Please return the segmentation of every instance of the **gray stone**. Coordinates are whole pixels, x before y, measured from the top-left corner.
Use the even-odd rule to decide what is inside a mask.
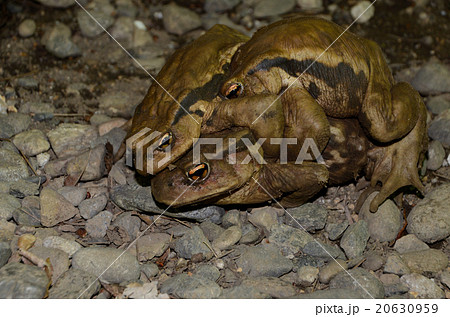
[[[360,210],[360,218],[366,221],[368,225],[369,234],[372,239],[382,242],[391,241],[395,239],[403,225],[403,217],[400,211],[395,204],[391,200],[387,200],[379,206],[377,211],[373,214],[369,209],[370,203],[379,192],[373,192],[366,200]]]
[[[242,1],[240,0],[206,0],[204,6],[205,11],[210,13],[213,12],[224,12],[232,9]]]
[[[201,26],[201,21],[199,16],[194,12],[186,8],[177,5],[173,3],[166,5],[162,8],[164,26],[167,31],[174,34],[181,35],[189,31],[197,28]]]
[[[450,109],[444,111],[434,119],[431,123],[428,128],[428,134],[430,138],[440,141],[444,146],[450,146]]]
[[[31,123],[31,119],[29,115],[21,113],[10,113],[7,115],[0,115],[0,131],[3,131],[4,127],[8,125],[12,128],[11,133],[7,136],[8,138],[19,133],[28,129]],[[21,109],[22,111],[22,106]]]
[[[85,228],[87,232],[91,237],[96,238],[103,238],[106,234],[106,232],[111,222],[113,215],[111,212],[105,210],[97,214],[97,215],[90,219],[88,219]]]
[[[150,278],[158,275],[159,271],[159,269],[157,265],[153,263],[149,262],[142,265],[141,266],[141,272],[145,274],[146,276],[146,277]]]
[[[85,8],[95,19],[93,19],[83,10],[81,8],[77,10],[77,18],[78,24],[82,34],[87,37],[95,37],[99,35],[104,32],[103,28],[108,29],[114,22],[113,11],[114,13],[114,8],[109,2],[109,0],[103,0],[99,1],[93,1],[86,5]],[[102,26],[101,28],[97,23],[97,21]]]
[[[422,275],[415,273],[411,273],[401,277],[401,281],[409,287],[410,292],[414,292],[417,294],[416,298],[431,299],[444,298],[444,292],[431,280]]]
[[[432,170],[436,170],[440,168],[445,158],[445,150],[442,145],[438,140],[433,140],[429,145],[428,150],[428,154],[427,169]]]
[[[349,259],[355,258],[361,256],[366,246],[367,242],[369,238],[369,233],[368,226],[367,222],[363,220],[359,220],[359,221],[351,225],[345,232],[342,238],[341,237],[340,245]]]
[[[113,128],[108,132],[92,142],[91,147],[95,147],[98,145],[105,145],[109,142],[113,147],[113,152],[115,155],[118,151],[122,143],[124,142],[127,132],[121,128]]]
[[[336,246],[334,246],[323,243],[316,241],[312,241],[307,243],[303,249],[303,253],[308,255],[322,259],[326,261],[329,261],[335,258],[338,258],[345,259],[345,256],[342,251]]]
[[[34,78],[30,76],[27,76],[17,79],[17,85],[23,88],[30,89],[30,90],[34,89],[38,89],[39,85],[38,81]]]
[[[293,254],[297,253],[303,249],[307,243],[313,241],[312,236],[300,229],[295,228],[287,225],[280,224],[272,226],[270,234],[268,238],[269,242],[279,247],[283,254]]]
[[[204,234],[209,241],[213,241],[222,234],[225,229],[224,229],[218,225],[209,221],[205,221],[200,224],[200,228],[201,228]]]
[[[228,228],[232,226],[242,226],[242,222],[239,211],[235,209],[231,210],[230,210],[225,213],[222,219],[222,225],[224,228]]]
[[[150,260],[156,256],[157,257],[161,256],[167,249],[171,240],[171,235],[164,233],[150,233],[143,236],[138,239],[137,242],[138,257],[139,261],[145,261]]]
[[[440,275],[440,279],[442,283],[446,285],[446,286],[450,288],[450,270],[447,269],[447,270],[442,271]]]
[[[155,202],[152,195],[150,187],[143,187],[136,185],[120,185],[114,187],[111,192],[110,195],[111,200],[115,202],[120,208],[127,210],[139,210],[148,212],[152,212],[156,213],[161,214],[164,210],[158,207]]]
[[[53,149],[59,158],[71,157],[79,155],[79,153],[89,149],[91,142],[98,137],[98,133],[95,127],[88,125],[69,123],[62,123],[52,130],[47,134]]]
[[[243,280],[241,284],[242,287],[250,287],[262,294],[266,294],[274,298],[288,298],[294,296],[297,292],[294,286],[290,283],[283,281],[279,278],[271,277],[260,276],[258,277],[250,277]]]
[[[24,179],[21,179],[10,183],[10,188],[9,193],[15,197],[20,198],[24,198],[30,196],[35,196],[39,195],[40,182],[38,183]]]
[[[174,295],[180,298],[201,299],[213,298],[217,298],[221,295],[222,289],[213,281],[207,278],[203,278],[195,273],[191,277],[187,274],[179,274],[170,278],[162,283],[160,289],[161,293],[165,293]]]
[[[81,51],[77,45],[71,40],[71,36],[72,32],[68,26],[60,22],[56,22],[54,26],[50,29],[46,31],[41,41],[45,46],[48,52],[59,58],[75,57],[81,55]]]
[[[21,22],[18,28],[18,32],[20,36],[24,38],[32,36],[35,32],[36,28],[36,24],[34,20],[30,19],[25,19],[25,20]]]
[[[311,286],[317,279],[318,278],[319,270],[318,268],[310,266],[303,266],[298,269],[296,277],[296,284],[305,287]]]
[[[75,158],[68,162],[67,167],[67,174],[79,176],[78,175],[82,174],[80,180],[83,181],[92,181],[100,179],[104,175],[105,171],[105,163],[104,159],[106,151],[105,147],[103,145],[99,145],[94,148],[75,157]]]
[[[278,277],[290,271],[293,266],[292,262],[281,254],[279,250],[276,246],[268,245],[260,245],[252,247],[248,247],[235,262],[241,268],[243,273],[253,277],[260,276],[267,276]]]
[[[323,10],[323,0],[297,0],[297,4],[299,5],[302,10],[310,12],[315,12],[315,13],[319,12]]]
[[[141,225],[141,221],[139,217],[137,216],[133,216],[131,212],[125,212],[121,214],[114,220],[113,225],[122,228],[128,235],[130,239],[130,240],[134,240],[137,236]]]
[[[10,244],[6,242],[0,241],[0,268],[4,266],[8,261],[12,253],[10,246]]]
[[[292,298],[303,299],[359,299],[366,298],[361,291],[352,289],[341,289],[336,289],[318,290],[311,293],[306,293],[295,296]]]
[[[43,298],[45,294],[49,280],[45,272],[41,269],[35,266],[18,263],[8,263],[0,269],[0,298],[19,299]]]
[[[262,232],[251,224],[247,223],[242,226],[242,236],[239,242],[241,244],[252,244],[258,241],[262,236]]]
[[[223,207],[217,206],[209,206],[198,209],[189,211],[186,211],[179,213],[179,216],[185,218],[199,221],[200,222],[206,221],[210,221],[216,224],[220,224],[225,213],[225,209]]]
[[[239,286],[234,286],[230,288],[224,289],[221,296],[220,295],[219,299],[267,299],[271,298],[270,295],[261,293],[255,288],[250,286],[246,286],[238,285]]]
[[[34,113],[36,114],[41,113],[53,113],[55,112],[55,108],[52,104],[48,103],[38,102],[28,101],[23,104],[20,108],[20,115],[27,117],[30,121],[31,124],[31,119],[29,115],[25,115],[27,114]],[[25,128],[21,131],[26,130]]]
[[[389,273],[391,273],[399,275],[409,274],[411,271],[398,253],[394,252],[388,256],[386,262],[384,266],[384,272]]]
[[[364,298],[384,298],[384,287],[382,283],[373,275],[364,269],[360,268],[355,268],[348,271],[342,271],[337,274],[330,282],[330,289],[352,289],[360,292]]]
[[[327,219],[328,213],[327,209],[317,204],[313,203],[307,203],[303,205],[295,208],[287,209],[286,214],[286,224],[298,228],[313,232],[324,228]]]
[[[363,268],[364,268],[371,271],[375,271],[379,269],[383,266],[384,262],[384,261],[383,257],[376,253],[372,252],[367,255],[365,260],[362,264]]]
[[[106,207],[107,201],[107,197],[104,195],[98,195],[100,196],[90,198],[85,200],[80,203],[78,207],[80,212],[80,215],[85,219],[90,219],[96,215]]]
[[[83,247],[80,244],[75,241],[69,240],[59,236],[48,236],[50,237],[46,237],[43,241],[43,246],[45,247],[58,249],[63,251],[69,255],[69,257],[72,257],[75,252],[76,252]]]
[[[35,246],[28,250],[30,252],[43,260],[49,259],[51,264],[53,268],[52,275],[52,282],[57,281],[60,276],[69,269],[70,262],[69,261],[69,255],[65,252],[61,250],[53,248],[50,248],[42,246]]]
[[[138,11],[138,9],[131,0],[116,0],[117,13],[122,16],[133,17],[135,17],[137,15]]]
[[[210,243],[204,235],[202,231],[198,226],[195,226],[190,230],[183,236],[176,241],[175,247],[175,251],[178,255],[178,256],[183,258],[190,259],[193,255],[197,254],[201,254],[204,256],[208,256],[211,252],[207,245],[210,245]]]
[[[328,284],[332,278],[338,274],[340,272],[347,269],[348,268],[347,264],[344,260],[338,259],[334,261],[331,261],[326,265],[320,268],[319,275],[319,280],[321,283]]]
[[[76,269],[71,269],[66,272],[58,279],[49,292],[49,299],[89,299],[99,291],[101,286],[99,281],[97,280],[96,276],[84,271]]]
[[[134,281],[138,280],[140,273],[140,266],[136,259],[133,255],[122,250],[108,247],[91,247],[81,249],[73,255],[72,264],[72,268],[83,270],[95,276],[99,276],[100,281],[107,283],[118,283]]]
[[[31,196],[23,198],[21,208],[15,209],[13,215],[14,221],[18,224],[25,226],[35,226],[37,227],[41,225],[41,220],[40,201],[39,197]]]
[[[439,186],[432,191],[412,209],[407,219],[408,223],[407,229],[408,233],[413,233],[421,240],[428,243],[432,243],[436,241],[444,239],[450,235],[450,182]]]
[[[224,250],[229,248],[235,244],[241,239],[242,235],[242,231],[240,227],[238,226],[231,226],[220,234],[212,243],[212,247],[217,250]]]
[[[42,189],[40,197],[41,215],[41,223],[47,227],[51,227],[63,221],[70,219],[78,213],[78,209],[76,208],[60,194],[54,190],[47,187]]]
[[[132,91],[112,90],[107,90],[99,99],[99,108],[105,111],[107,115],[114,116],[129,118],[133,115],[134,109],[136,105],[142,98],[142,96],[136,95]]]
[[[17,226],[14,223],[6,221],[7,220],[1,219],[0,220],[0,240],[5,241],[10,241],[13,239],[15,230]]]
[[[66,8],[75,4],[75,0],[37,0],[37,1],[46,6],[58,8]]]
[[[86,188],[73,186],[66,186],[59,189],[58,188],[58,193],[59,193],[74,206],[79,206],[82,201],[86,199],[87,192]]]
[[[213,265],[207,264],[202,264],[204,265],[200,265],[195,271],[195,275],[196,274],[205,278],[209,279],[213,281],[217,281],[219,279],[220,275],[220,273],[218,269]]]
[[[278,224],[277,213],[277,211],[272,207],[263,207],[261,208],[253,209],[251,213],[248,216],[248,221],[252,223],[255,226],[262,229],[267,233],[269,232],[272,225]]]
[[[286,13],[292,10],[295,5],[296,0],[280,0],[275,2],[271,0],[261,0],[256,3],[254,10],[254,15],[256,18],[260,18],[279,15]]]
[[[348,227],[349,225],[347,221],[343,221],[345,222],[335,223],[327,223],[325,229],[326,230],[328,234],[328,238],[333,241],[339,239]]]
[[[445,94],[439,95],[437,96],[429,97],[426,104],[429,111],[434,114],[438,115],[447,110],[450,109],[450,94]]]
[[[365,0],[359,2],[353,6],[350,10],[351,16],[355,19],[357,23],[365,23],[367,22],[374,16],[375,12],[375,8],[370,1]]]
[[[12,196],[8,194],[4,194],[0,193],[0,219],[10,220],[12,217],[14,210],[21,207],[21,205],[20,201],[13,196]]]
[[[394,249],[401,254],[409,252],[418,251],[428,250],[429,246],[425,243],[420,240],[413,234],[409,234],[402,237],[395,242]]]
[[[8,182],[11,181],[15,181],[24,178],[29,177],[30,175],[27,164],[26,163],[20,154],[17,153],[10,150],[0,148],[0,181],[4,181]]]
[[[437,273],[446,268],[448,264],[448,260],[447,256],[442,251],[434,249],[426,249],[428,250],[416,251],[410,252],[402,254],[401,257],[407,266],[410,268],[411,272],[422,274],[423,273]]]
[[[450,70],[448,66],[442,63],[434,58],[422,66],[416,74],[411,83],[414,88],[418,90],[422,94],[426,95],[431,94],[437,94],[441,93],[450,92]]]

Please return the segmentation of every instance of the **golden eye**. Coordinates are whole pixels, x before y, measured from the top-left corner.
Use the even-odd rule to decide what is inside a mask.
[[[209,165],[206,163],[201,163],[194,166],[194,167],[187,172],[187,177],[191,180],[193,181],[202,180],[206,179],[209,175],[210,171]]]
[[[172,140],[172,133],[170,132],[166,132],[160,140],[157,149],[160,150],[164,150],[166,148],[171,144]]]
[[[235,83],[231,84],[224,94],[226,98],[231,99],[239,97],[242,94],[243,90],[243,85],[240,83]]]

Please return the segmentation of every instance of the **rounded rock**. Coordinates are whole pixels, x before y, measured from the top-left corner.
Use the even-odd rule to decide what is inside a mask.
[[[24,38],[32,36],[35,32],[36,28],[36,24],[34,20],[30,19],[27,19],[20,23],[20,24],[18,28],[18,32],[20,36]]]
[[[45,152],[50,149],[50,144],[47,139],[43,132],[39,130],[30,130],[21,133],[15,136],[13,142],[25,155],[30,156],[34,156],[41,153]]]

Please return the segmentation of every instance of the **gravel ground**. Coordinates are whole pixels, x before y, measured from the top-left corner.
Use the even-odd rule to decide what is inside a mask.
[[[205,206],[200,209],[184,209],[159,215],[165,210],[153,200],[150,187],[142,187],[135,174],[122,160],[111,166],[105,158],[116,152],[125,137],[125,132],[119,128],[130,117],[151,83],[151,79],[73,0],[6,0],[0,7],[0,298],[357,298],[450,298],[450,73],[449,2],[444,0],[406,1],[381,0],[350,28],[352,32],[376,41],[382,48],[396,79],[410,82],[423,96],[428,109],[430,145],[421,175],[427,191],[426,197],[418,197],[414,191],[406,192],[400,206],[388,199],[374,216],[367,210],[372,195],[357,214],[355,204],[366,183],[364,178],[346,186],[330,187],[310,203],[285,211],[267,205],[258,208]],[[156,74],[173,51],[196,38],[215,23],[226,24],[249,35],[262,26],[292,14],[317,15],[347,27],[366,7],[368,1],[248,0],[143,1],[139,0],[79,0],[81,4],[152,74]],[[52,266],[51,270],[43,270],[47,257]],[[358,288],[345,269],[365,288]],[[97,278],[113,261],[113,266]]]

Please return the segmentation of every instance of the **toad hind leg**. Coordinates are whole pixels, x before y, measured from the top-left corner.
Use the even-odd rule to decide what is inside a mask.
[[[422,154],[426,148],[428,141],[426,131],[426,111],[425,106],[419,94],[414,89],[412,95],[416,101],[410,103],[416,107],[414,111],[418,114],[418,119],[413,129],[404,137],[400,140],[386,146],[377,147],[369,152],[369,158],[375,161],[371,181],[371,186],[375,186],[378,182],[382,183],[381,190],[371,203],[370,210],[373,212],[377,210],[378,206],[398,189],[404,186],[412,185],[424,194],[424,187],[419,178],[417,165]]]

